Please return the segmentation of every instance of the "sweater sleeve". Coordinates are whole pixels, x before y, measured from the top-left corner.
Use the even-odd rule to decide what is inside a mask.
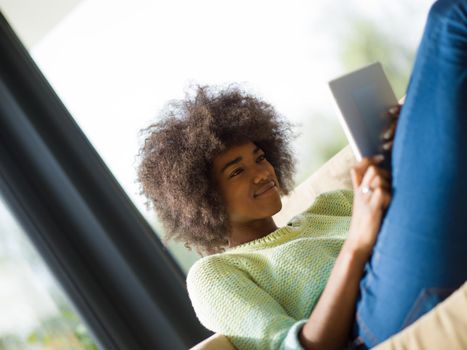
[[[281,305],[270,295],[261,288],[243,271],[224,262],[220,256],[211,256],[199,260],[190,270],[187,277],[187,287],[191,301],[197,316],[202,324],[211,331],[225,335],[237,349],[273,349],[302,350],[298,338],[298,333],[305,320],[297,320],[289,316]]]

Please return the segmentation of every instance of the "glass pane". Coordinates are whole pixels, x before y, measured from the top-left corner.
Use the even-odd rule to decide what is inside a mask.
[[[20,226],[13,216],[0,196],[0,311],[0,350],[37,350],[41,349],[56,350],[66,349],[89,350],[98,350],[97,346],[77,313]]]
[[[298,126],[299,136],[293,144],[298,160],[296,183],[300,183],[347,143],[337,118],[333,100],[326,85],[329,80],[351,70],[375,61],[381,61],[399,98],[403,96],[417,45],[431,0],[384,2],[359,0],[337,1],[240,0],[231,2],[212,0],[135,1],[125,0],[69,0],[70,6],[62,10],[62,21],[50,20],[49,6],[35,6],[36,0],[23,0],[23,10],[9,8],[6,1],[3,10],[29,47],[31,54],[111,170],[140,210],[157,227],[153,213],[146,210],[138,190],[134,165],[139,143],[138,132],[156,118],[158,112],[167,100],[183,97],[185,88],[192,83],[210,84],[245,83],[246,88],[272,103],[281,113]],[[197,257],[194,253],[188,253],[182,245],[173,244],[169,247],[186,271]],[[52,23],[40,38],[29,39],[34,26],[40,21]]]

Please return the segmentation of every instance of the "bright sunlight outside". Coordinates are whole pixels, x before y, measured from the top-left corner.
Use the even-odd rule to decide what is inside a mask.
[[[315,170],[348,143],[338,122],[335,106],[327,85],[329,80],[375,61],[381,61],[399,99],[404,95],[417,46],[431,0],[403,0],[395,2],[379,2],[367,0],[329,1],[242,0],[232,1],[206,0],[191,1],[187,0],[158,1],[154,0],[43,0],[48,6],[41,6],[34,0],[0,0],[0,9],[25,44],[35,61],[77,122],[131,199],[160,235],[162,230],[153,212],[146,209],[136,181],[136,155],[141,142],[137,133],[157,118],[158,112],[167,101],[183,97],[186,90],[194,84],[218,84],[239,83],[247,90],[262,97],[296,125],[299,135],[293,146],[299,162],[295,180],[297,184],[305,180]],[[199,256],[186,250],[183,245],[171,243],[168,248],[186,272]],[[49,313],[57,306],[44,304],[43,313]],[[54,6],[64,8],[67,3],[69,7],[58,16]],[[4,256],[11,245],[0,249]],[[11,271],[0,265],[0,273]],[[2,230],[16,230],[4,226]]]

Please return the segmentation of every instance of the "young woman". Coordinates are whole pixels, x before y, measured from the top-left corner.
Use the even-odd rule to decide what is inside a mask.
[[[141,152],[139,175],[143,190],[164,224],[167,237],[181,240],[206,256],[192,266],[187,278],[189,294],[198,317],[208,329],[226,335],[238,349],[340,349],[353,339],[363,346],[373,346],[401,329],[427,311],[467,279],[467,235],[463,232],[467,219],[467,197],[458,194],[466,193],[467,148],[462,147],[461,137],[467,134],[467,121],[464,117],[466,104],[466,5],[464,1],[442,0],[433,6],[418,55],[394,144],[392,175],[379,166],[381,157],[365,158],[351,171],[354,191],[341,190],[320,194],[308,210],[291,220],[286,227],[277,228],[271,217],[281,209],[280,195],[291,190],[294,161],[289,146],[291,126],[278,115],[270,105],[233,87],[222,90],[200,86],[194,94],[167,106],[161,120],[146,129],[146,140]],[[376,238],[384,215],[384,221],[375,247]],[[354,324],[357,303],[357,318]]]

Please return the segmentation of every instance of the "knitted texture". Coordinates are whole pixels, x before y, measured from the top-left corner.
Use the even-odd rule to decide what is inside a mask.
[[[206,328],[226,336],[237,349],[281,349],[290,328],[300,320],[308,319],[327,282],[329,275],[348,232],[352,212],[353,192],[349,190],[337,190],[319,195],[309,209],[294,218],[284,227],[280,228],[264,237],[238,246],[221,253],[205,257],[197,261],[190,270],[187,277],[187,288],[195,311],[200,321]]]

